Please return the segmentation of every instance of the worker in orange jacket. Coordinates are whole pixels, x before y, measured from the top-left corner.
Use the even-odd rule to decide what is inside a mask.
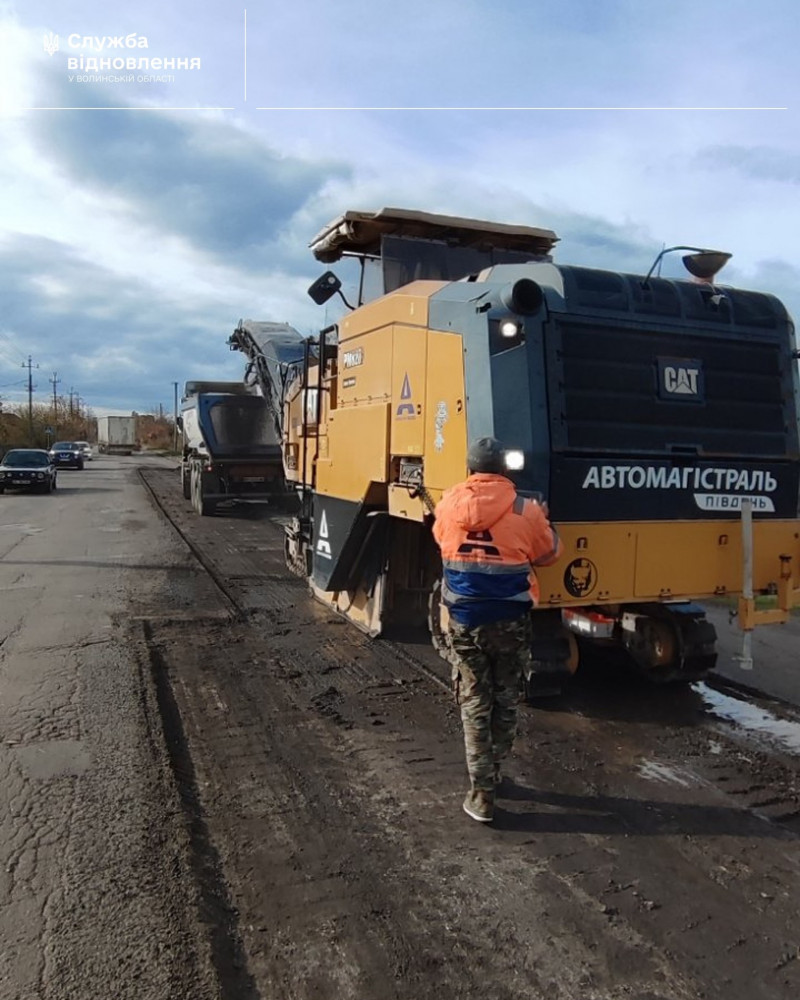
[[[551,565],[562,555],[562,544],[549,520],[546,505],[519,496],[512,481],[506,476],[505,449],[497,439],[483,436],[472,443],[467,455],[469,478],[447,490],[436,508],[433,535],[441,550],[443,567],[442,598],[449,612],[451,645],[454,655],[453,680],[456,698],[461,710],[470,787],[463,804],[464,811],[476,821],[489,822],[493,819],[495,791],[501,780],[501,763],[510,751],[516,731],[516,710],[523,669],[530,663],[532,630],[530,613],[539,596],[534,567]]]

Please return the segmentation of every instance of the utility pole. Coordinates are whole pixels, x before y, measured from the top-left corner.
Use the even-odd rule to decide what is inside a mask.
[[[28,406],[29,428],[29,444],[32,446],[34,442],[33,425],[33,418],[32,399],[34,387],[32,380],[32,372],[33,368],[39,368],[38,364],[34,365],[30,354],[26,363],[22,363],[21,367],[28,369]]]
[[[53,371],[53,377],[49,380],[53,387],[53,433],[55,438],[57,435],[58,418],[57,397],[57,386],[61,381],[57,375],[57,371]]]
[[[173,450],[176,454],[178,450],[177,444],[178,434],[177,436],[178,426],[177,422],[178,416],[178,381],[173,381],[174,399],[173,430]]]

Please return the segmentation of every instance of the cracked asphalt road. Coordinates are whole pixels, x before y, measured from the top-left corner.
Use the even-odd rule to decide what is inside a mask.
[[[0,996],[5,1000],[128,998],[200,998],[216,996],[216,981],[204,936],[198,929],[196,885],[188,870],[186,835],[161,734],[161,724],[148,672],[125,637],[130,611],[147,614],[156,596],[188,579],[202,604],[205,582],[167,528],[155,518],[133,465],[99,457],[82,472],[60,471],[58,491],[48,497],[8,493],[0,498],[0,942]]]

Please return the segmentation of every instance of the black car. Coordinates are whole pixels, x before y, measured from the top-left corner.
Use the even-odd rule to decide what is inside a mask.
[[[80,469],[84,469],[84,455],[79,445],[75,442],[56,442],[51,448],[49,452],[50,459],[56,467],[66,467]]]
[[[56,488],[56,469],[46,451],[38,449],[11,449],[0,462],[0,495],[7,489],[24,489],[49,493]]]

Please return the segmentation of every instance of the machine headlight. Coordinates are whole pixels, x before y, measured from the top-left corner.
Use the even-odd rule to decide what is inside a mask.
[[[505,319],[499,325],[499,331],[502,337],[511,339],[518,336],[520,331],[520,324],[512,319]]]
[[[41,472],[40,472],[35,475],[37,475],[37,479],[43,479],[45,478],[45,474]]]
[[[506,468],[510,471],[519,471],[523,469],[525,464],[524,453],[520,450],[508,450],[505,452],[504,459]]]

